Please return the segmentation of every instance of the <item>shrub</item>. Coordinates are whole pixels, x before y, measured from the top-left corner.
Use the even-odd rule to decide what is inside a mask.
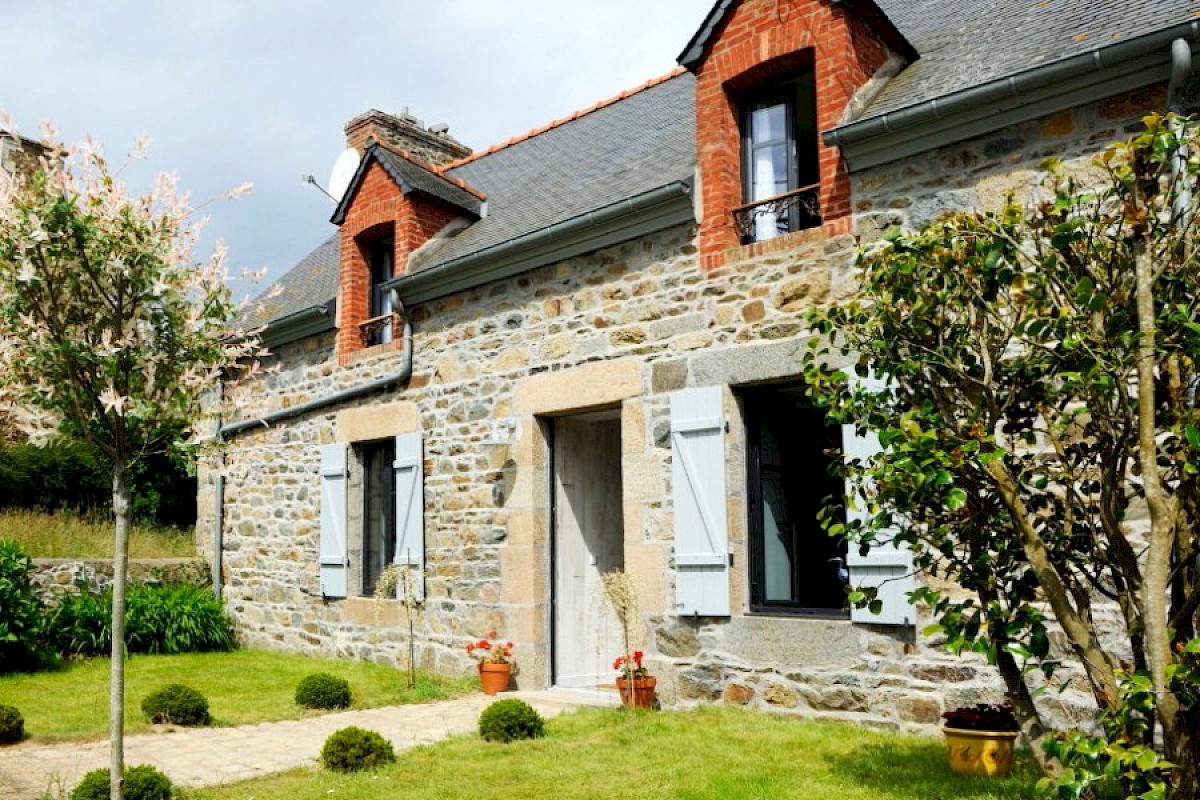
[[[234,649],[236,645],[233,622],[225,612],[221,602],[208,588],[188,585],[158,586],[144,585],[134,588],[129,595],[127,609],[127,631],[126,642],[131,652],[170,654],[192,652],[227,651]]]
[[[111,595],[81,591],[62,596],[50,611],[50,641],[55,650],[64,655],[94,656],[111,653]]]
[[[326,673],[315,673],[304,677],[298,685],[295,694],[295,703],[306,708],[321,709],[346,708],[351,704],[351,691],[349,683],[343,678]]]
[[[347,727],[336,732],[327,739],[322,749],[321,756],[322,764],[328,769],[340,772],[350,772],[373,769],[395,761],[395,754],[391,744],[378,733],[355,727]]]
[[[208,701],[201,692],[181,684],[171,684],[145,697],[142,703],[142,711],[150,721],[156,723],[169,723],[187,726],[204,725],[210,721]]]
[[[171,653],[227,651],[236,647],[233,622],[225,612],[219,600],[206,588],[187,585],[143,585],[130,588],[127,600],[126,645],[131,653]],[[111,648],[111,591],[98,595],[83,592],[63,597],[51,614],[54,646],[60,653],[87,656],[107,654]]]
[[[525,702],[515,698],[510,698],[496,701],[483,711],[479,720],[479,732],[485,740],[503,742],[541,737],[544,732],[544,720],[537,711]]]
[[[173,787],[166,775],[150,765],[140,765],[124,769],[124,800],[170,800],[173,795]],[[107,800],[110,796],[110,769],[105,768],[89,771],[70,794],[70,800]]]
[[[37,666],[48,655],[44,645],[45,620],[42,603],[34,593],[30,575],[32,561],[14,541],[0,539],[0,672]]]
[[[21,741],[24,737],[24,720],[19,710],[14,707],[4,705],[0,705],[0,744],[8,744]]]

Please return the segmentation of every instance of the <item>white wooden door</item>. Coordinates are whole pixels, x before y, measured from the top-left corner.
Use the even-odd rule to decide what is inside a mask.
[[[620,420],[581,418],[558,419],[555,425],[553,454],[555,503],[554,538],[554,663],[555,685],[574,688],[591,688],[613,682],[612,660],[623,651],[621,630],[615,615],[602,596],[602,576],[606,571],[623,567],[623,518],[620,459]]]

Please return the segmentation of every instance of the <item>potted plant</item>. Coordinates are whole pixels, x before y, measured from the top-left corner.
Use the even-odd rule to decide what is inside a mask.
[[[623,705],[638,708],[652,708],[655,694],[656,678],[650,675],[643,664],[643,651],[635,650],[631,653],[619,656],[614,660],[613,669],[621,672],[616,681]]]
[[[638,619],[638,607],[636,590],[628,573],[618,569],[605,573],[602,577],[604,596],[618,618],[621,627],[625,652],[614,660],[613,669],[621,672],[616,681],[623,705],[628,707],[651,708],[653,704],[656,681],[643,664],[644,651],[631,648]]]
[[[980,704],[965,706],[943,713],[944,723],[943,731],[947,740],[950,769],[957,774],[1004,777],[1009,773],[1013,760],[1015,739],[1020,735],[1020,729],[1010,704]]]
[[[512,641],[502,642],[498,640],[496,631],[490,631],[485,638],[466,644],[466,652],[477,661],[480,679],[481,690],[489,696],[508,689],[512,668]]]

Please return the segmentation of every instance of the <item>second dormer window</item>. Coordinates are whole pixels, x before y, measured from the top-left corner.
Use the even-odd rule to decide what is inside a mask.
[[[813,74],[810,70],[799,76],[747,94],[742,99],[743,178],[744,204],[734,212],[743,240],[747,242],[771,239],[788,232],[820,225],[818,168]]]
[[[370,302],[368,326],[366,332],[366,342],[368,346],[392,342],[393,332],[391,293],[384,286],[394,275],[394,250],[393,241],[389,238],[373,241],[368,248],[370,275]]]

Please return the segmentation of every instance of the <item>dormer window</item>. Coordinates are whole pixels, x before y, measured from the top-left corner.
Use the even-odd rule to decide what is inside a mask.
[[[789,232],[820,225],[819,190],[815,91],[812,71],[808,70],[804,74],[743,95],[741,102],[743,205],[733,211],[744,243],[768,240]]]
[[[391,292],[383,287],[394,275],[394,243],[390,237],[373,241],[367,247],[370,275],[369,317],[363,324],[363,332],[366,346],[371,346],[391,342],[393,334],[393,322]]]

